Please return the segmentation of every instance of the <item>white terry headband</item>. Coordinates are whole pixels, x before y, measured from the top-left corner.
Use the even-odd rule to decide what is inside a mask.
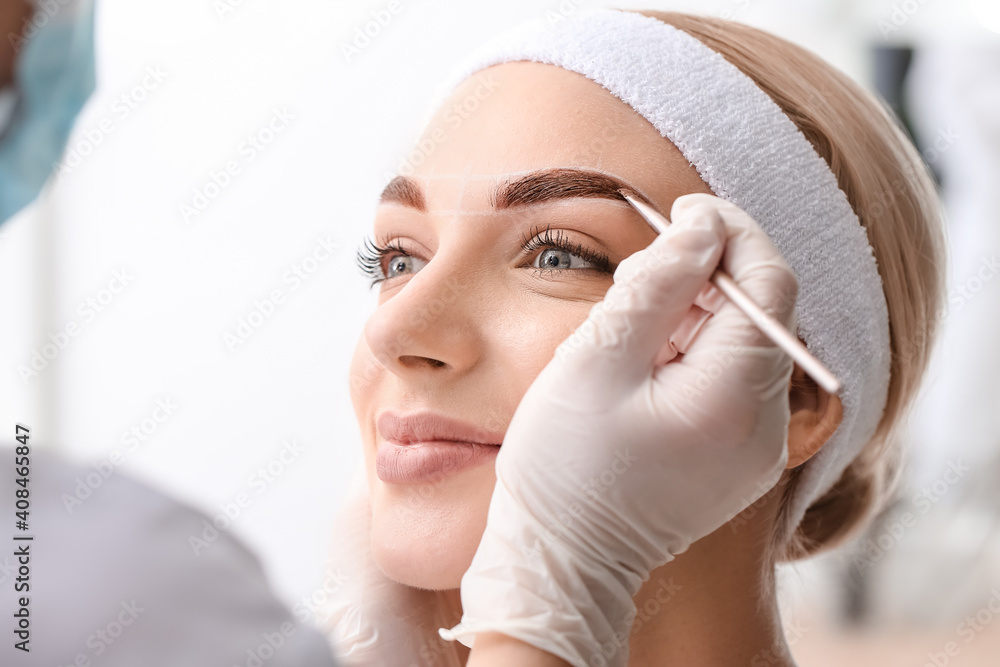
[[[842,382],[843,420],[834,435],[805,465],[790,504],[786,531],[798,525],[811,503],[828,491],[874,434],[886,402],[890,371],[888,312],[876,261],[865,232],[832,171],[801,132],[765,92],[727,60],[690,35],[656,19],[624,10],[582,10],[554,25],[539,21],[502,35],[479,49],[442,90],[446,95],[469,76],[489,66],[514,61],[531,61],[550,64],[581,74],[598,83],[643,116],[687,158],[715,194],[747,212],[766,231],[798,278],[798,333],[808,347]]]

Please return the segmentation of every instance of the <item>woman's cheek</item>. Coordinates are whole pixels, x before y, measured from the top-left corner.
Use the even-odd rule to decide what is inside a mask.
[[[589,301],[571,301],[534,296],[523,303],[519,316],[513,319],[503,328],[500,344],[506,351],[507,362],[503,365],[511,370],[510,386],[518,392],[516,403],[541,371],[554,356],[557,348],[565,340],[585,321],[594,303]]]
[[[376,389],[378,379],[384,371],[383,367],[378,363],[361,334],[356,343],[352,356],[349,371],[349,391],[351,400],[359,420],[364,411],[364,407],[370,403]]]

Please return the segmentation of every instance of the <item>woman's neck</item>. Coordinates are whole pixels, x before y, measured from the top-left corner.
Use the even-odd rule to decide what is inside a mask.
[[[773,567],[764,563],[764,541],[750,523],[734,530],[729,524],[695,544],[673,561],[655,570],[636,596],[637,613],[629,640],[630,650],[629,667],[650,667],[679,664],[709,667],[739,665],[790,667],[794,664],[784,638],[775,592]]]
[[[737,519],[693,544],[688,551],[654,571],[634,598],[637,608],[628,642],[630,655],[627,667],[657,667],[661,665],[697,665],[701,667],[730,667],[735,664],[756,667],[794,667],[794,662],[784,636],[776,596],[773,566],[767,558],[767,546],[773,530],[777,503],[766,501],[744,520]],[[436,661],[437,665],[464,665],[468,656],[467,648],[437,638],[436,627],[456,623],[462,614],[459,590],[422,592],[429,595],[433,613],[424,608],[418,615],[433,620],[427,627],[430,646],[448,659]]]

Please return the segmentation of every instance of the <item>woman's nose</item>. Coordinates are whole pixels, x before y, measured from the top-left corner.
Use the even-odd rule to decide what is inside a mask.
[[[366,341],[372,353],[382,366],[399,376],[436,370],[464,371],[476,364],[481,352],[480,330],[473,312],[483,296],[472,281],[465,280],[456,272],[429,265],[411,277],[400,290],[376,308],[364,327]]]

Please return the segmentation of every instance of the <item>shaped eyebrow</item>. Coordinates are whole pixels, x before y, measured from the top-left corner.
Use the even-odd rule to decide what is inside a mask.
[[[583,198],[602,198],[625,202],[619,190],[623,189],[649,204],[647,199],[622,180],[604,173],[584,169],[570,168],[550,168],[531,172],[500,184],[491,195],[491,203],[495,211],[537,204],[560,199]],[[420,186],[414,179],[404,176],[395,176],[380,195],[380,203],[397,203],[426,213],[426,202]]]
[[[422,212],[426,212],[426,205],[422,191],[416,181],[405,176],[396,176],[386,186],[380,196],[380,203],[396,203],[416,209]]]

